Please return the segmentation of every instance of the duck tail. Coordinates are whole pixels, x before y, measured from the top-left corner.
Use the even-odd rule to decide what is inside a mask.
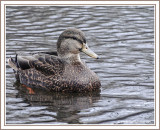
[[[10,58],[8,59],[8,63],[10,67],[14,69],[14,71],[17,71],[18,70],[17,63],[17,54],[14,61],[12,58]]]

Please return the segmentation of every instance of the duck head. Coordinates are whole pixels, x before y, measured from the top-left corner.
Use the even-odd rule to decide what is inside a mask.
[[[98,55],[93,52],[88,46],[86,42],[86,39],[84,34],[81,30],[74,28],[70,28],[66,30],[59,36],[57,44],[57,48],[58,56],[60,56],[60,57],[65,59],[80,60],[79,52],[83,52],[89,56],[93,58],[94,58],[98,59]]]

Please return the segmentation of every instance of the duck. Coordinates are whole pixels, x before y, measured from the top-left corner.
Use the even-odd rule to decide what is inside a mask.
[[[52,92],[52,91],[57,92],[89,92],[99,90],[101,86],[101,83],[97,74],[88,67],[85,62],[81,60],[80,55],[81,51],[82,52],[91,57],[97,59],[99,58],[97,54],[92,51],[88,46],[87,42],[86,41],[85,35],[80,29],[74,28],[68,28],[61,33],[57,41],[57,52],[42,52],[23,54],[16,54],[15,58],[9,58],[8,60],[8,64],[13,70],[15,74],[15,76],[17,80],[21,84],[26,86],[30,89],[39,89]]]

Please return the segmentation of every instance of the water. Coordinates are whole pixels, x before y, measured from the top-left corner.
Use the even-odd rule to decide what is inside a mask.
[[[100,92],[84,94],[69,94],[55,93],[49,94],[45,92],[39,92],[35,95],[30,95],[21,87],[15,82],[13,70],[6,63],[6,123],[9,124],[154,124],[154,6],[7,6],[6,11],[6,58],[14,57],[16,53],[23,53],[43,51],[56,51],[56,42],[59,34],[69,27],[75,27],[81,29],[86,35],[87,41],[91,49],[100,56],[100,59],[96,60],[89,57],[84,54],[81,54],[81,58],[86,62],[89,67],[97,73],[100,78],[102,86]]]

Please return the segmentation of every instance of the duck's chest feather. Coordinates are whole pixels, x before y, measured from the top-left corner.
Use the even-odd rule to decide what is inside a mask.
[[[62,75],[61,75],[57,81],[53,78],[53,85],[54,87],[51,89],[58,91],[77,91],[75,92],[82,91],[93,91],[100,88],[100,82],[98,76],[85,65],[84,63],[80,62],[76,62],[71,64],[65,63]],[[58,85],[56,87],[55,85],[58,81]]]
[[[98,76],[85,65],[84,63],[76,62],[76,63],[65,65],[65,67],[64,72],[62,78],[63,76],[63,81],[73,81],[80,85],[84,85],[88,86],[89,84],[93,84],[94,82],[99,81]]]

